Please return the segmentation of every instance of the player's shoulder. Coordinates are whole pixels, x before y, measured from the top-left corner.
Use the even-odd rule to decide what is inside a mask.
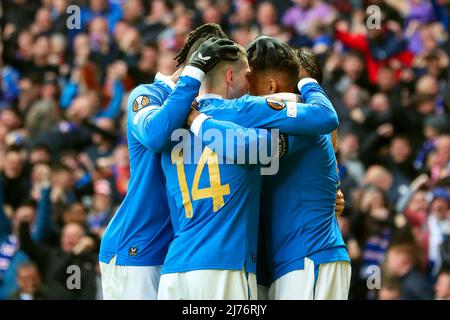
[[[167,89],[163,86],[165,85],[159,81],[156,81],[150,84],[141,84],[134,88],[130,93],[128,100],[128,108],[133,111],[136,112],[145,107],[150,106],[160,106],[163,102],[167,93]]]
[[[252,104],[259,102],[263,100],[262,98],[257,96],[252,96],[247,94],[238,98],[229,100],[224,100],[225,102],[223,108],[226,109],[233,109],[239,111],[245,110],[246,108],[251,107]]]
[[[286,107],[288,103],[296,103],[301,101],[301,97],[299,95],[292,93],[279,93],[265,96],[258,96],[246,95],[234,100],[236,109],[245,109],[253,107],[257,107],[259,108],[263,106],[271,108],[275,110],[282,110]],[[264,110],[258,109],[260,111]]]
[[[164,84],[160,81],[155,81],[155,82],[147,84],[141,84],[135,87],[130,93],[129,97],[130,99],[134,99],[140,95],[158,95],[163,92],[165,91]]]
[[[282,93],[278,93],[270,95],[265,98],[268,98],[286,102],[301,102],[301,100],[302,100],[300,95],[294,93],[284,92],[280,92]]]

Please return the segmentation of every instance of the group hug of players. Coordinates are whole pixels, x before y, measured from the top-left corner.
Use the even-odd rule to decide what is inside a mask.
[[[217,24],[205,24],[190,33],[186,43],[177,56],[178,68],[173,75],[157,74],[153,83],[139,85],[130,94],[127,107],[127,140],[130,156],[131,177],[127,194],[107,228],[101,243],[99,258],[104,299],[348,299],[351,271],[350,260],[335,215],[343,209],[344,200],[339,191],[339,179],[332,135],[339,125],[336,112],[320,85],[321,78],[320,69],[314,55],[307,51],[296,50],[271,37],[258,37],[245,49],[230,40]],[[218,160],[228,157],[207,132],[220,132],[225,138],[230,131],[236,134],[233,139],[222,138],[225,147],[232,144],[250,151],[250,144],[261,138],[266,139],[279,156],[279,168],[275,174],[261,175],[261,163],[242,163]],[[173,133],[184,128],[189,138],[181,144],[173,139]],[[267,145],[257,143],[255,152]],[[192,155],[194,161],[186,161],[186,154]],[[277,138],[273,129],[281,134]]]

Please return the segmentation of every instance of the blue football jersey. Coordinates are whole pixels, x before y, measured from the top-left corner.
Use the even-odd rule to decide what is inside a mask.
[[[243,270],[256,273],[257,228],[259,216],[259,208],[261,180],[257,165],[247,165],[227,164],[219,159],[219,155],[212,150],[198,138],[189,132],[184,138],[180,149],[175,144],[162,153],[162,165],[165,176],[175,234],[174,239],[169,248],[166,259],[162,268],[162,274],[169,273],[208,269],[231,270]],[[229,100],[215,101],[215,106],[220,110]],[[203,112],[203,106],[209,102],[204,100],[198,103],[199,110]],[[271,139],[264,133],[257,131],[256,135],[265,139]],[[185,161],[185,155],[188,151],[192,157],[191,161]]]
[[[289,108],[282,104],[277,110],[288,110],[279,113],[282,117],[273,118],[273,113],[256,100],[248,96],[240,98],[259,105],[262,114],[257,115],[246,103],[231,107],[225,119],[241,126],[250,127],[277,128],[296,137],[289,136],[289,154],[280,159],[280,168],[277,175],[264,177],[262,202],[263,218],[261,222],[263,239],[259,245],[265,249],[263,261],[258,259],[259,269],[263,271],[266,284],[293,270],[303,268],[303,258],[308,256],[318,264],[340,260],[349,261],[349,259],[334,212],[334,208],[338,179],[336,161],[331,142],[331,134],[320,134],[329,133],[338,126],[331,125],[334,114],[332,104],[326,97],[319,85],[310,82],[300,89],[306,104],[299,104],[303,109],[296,112]],[[220,123],[214,120],[206,120],[202,126],[203,129],[220,128]],[[298,115],[287,121],[282,116],[290,118],[292,114]],[[303,119],[297,126],[292,120]],[[212,111],[213,119],[218,117]]]
[[[162,265],[166,255],[168,247],[173,238],[173,232],[163,174],[161,166],[161,156],[160,152],[170,140],[172,131],[183,126],[186,117],[190,110],[191,104],[198,92],[201,82],[188,76],[181,76],[176,86],[168,77],[158,74],[153,84],[147,85],[140,85],[133,90],[129,96],[127,108],[127,137],[130,156],[130,166],[131,176],[126,196],[106,229],[101,242],[99,258],[101,262],[108,263],[116,255],[116,265],[143,266]],[[183,91],[182,95],[174,94],[178,91]]]
[[[257,166],[220,163],[217,154],[207,146],[208,142],[191,134],[183,140],[183,148],[172,147],[162,153],[162,161],[169,197],[174,198],[175,210],[171,210],[172,220],[175,225],[175,237],[170,247],[162,269],[162,273],[184,272],[193,270],[210,269],[246,270],[248,272],[256,272],[258,220],[259,214],[261,177]],[[224,100],[219,96],[210,94],[197,98],[199,111],[214,118],[203,122],[202,130],[228,128],[223,122],[235,122],[247,127],[278,128],[285,133],[310,134],[329,133],[338,126],[337,116],[330,102],[324,95],[319,86],[306,84],[301,92],[317,101],[323,108],[314,105],[298,103],[289,104],[268,98],[247,96],[233,100]],[[199,144],[202,152],[188,164],[183,157],[183,151],[193,155]],[[265,135],[260,130],[259,135]]]
[[[334,211],[337,190],[339,182],[336,159],[331,141],[331,134],[311,136],[296,136],[306,142],[301,149],[280,159],[280,169],[277,175],[264,177],[261,206],[266,264],[268,266],[272,282],[292,270],[303,269],[304,258],[308,257],[318,264],[336,261],[350,261]]]

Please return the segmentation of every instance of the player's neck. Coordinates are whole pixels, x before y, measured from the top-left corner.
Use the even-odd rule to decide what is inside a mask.
[[[200,86],[199,94],[200,96],[203,95],[211,94],[218,95],[224,98],[225,99],[229,99],[228,94],[228,93],[225,87],[218,86],[216,87],[209,87],[205,86],[202,84],[201,88]]]

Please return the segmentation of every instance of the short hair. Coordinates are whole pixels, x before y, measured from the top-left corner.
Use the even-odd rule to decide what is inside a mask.
[[[71,172],[73,171],[70,167],[63,163],[57,163],[54,167],[52,171],[55,173],[66,172]]]
[[[312,51],[307,48],[300,48],[296,50],[297,56],[299,60],[300,65],[300,69],[305,69],[313,79],[315,79],[321,85],[323,80],[323,75],[320,63],[316,55]]]
[[[256,72],[267,71],[280,71],[291,77],[297,81],[300,69],[299,61],[296,54],[295,50],[286,45],[287,50],[277,49],[278,59],[273,59],[269,56],[262,53],[256,56],[256,50],[252,50],[248,51],[248,60],[253,73],[255,70]]]
[[[244,61],[246,61],[247,57],[247,53],[244,47],[240,45],[236,44],[239,49],[238,54],[238,61],[221,61],[210,70],[206,75],[204,80],[207,87],[211,87],[215,86],[215,80],[218,74],[220,74],[225,71],[226,68],[231,67],[236,72],[242,69]]]
[[[51,153],[51,150],[48,144],[41,142],[39,142],[37,143],[31,147],[31,151],[39,150],[43,150],[48,153]]]
[[[398,133],[400,134],[396,134],[392,137],[391,142],[394,140],[403,140],[409,143],[410,147],[411,145],[411,139],[408,135],[403,133]]]
[[[388,251],[392,251],[404,254],[408,256],[409,256],[411,263],[416,266],[419,266],[421,262],[421,256],[416,243],[410,242],[392,242],[388,248]]]
[[[12,145],[7,147],[7,150],[6,148],[5,154],[12,153],[22,153],[22,152],[24,149],[20,146],[16,144],[14,144]]]
[[[18,266],[16,271],[16,275],[18,275],[20,271],[22,271],[24,269],[32,268],[38,271],[38,272],[40,275],[38,266],[35,263],[31,262],[26,262],[22,263]]]
[[[190,32],[186,41],[186,42],[177,55],[173,60],[177,60],[177,68],[186,63],[186,60],[199,48],[202,43],[211,38],[216,37],[227,39],[229,38],[222,29],[220,25],[212,23],[208,23],[202,25],[196,29]]]
[[[450,265],[444,263],[439,270],[438,275],[439,277],[439,275],[444,274],[450,276]]]

